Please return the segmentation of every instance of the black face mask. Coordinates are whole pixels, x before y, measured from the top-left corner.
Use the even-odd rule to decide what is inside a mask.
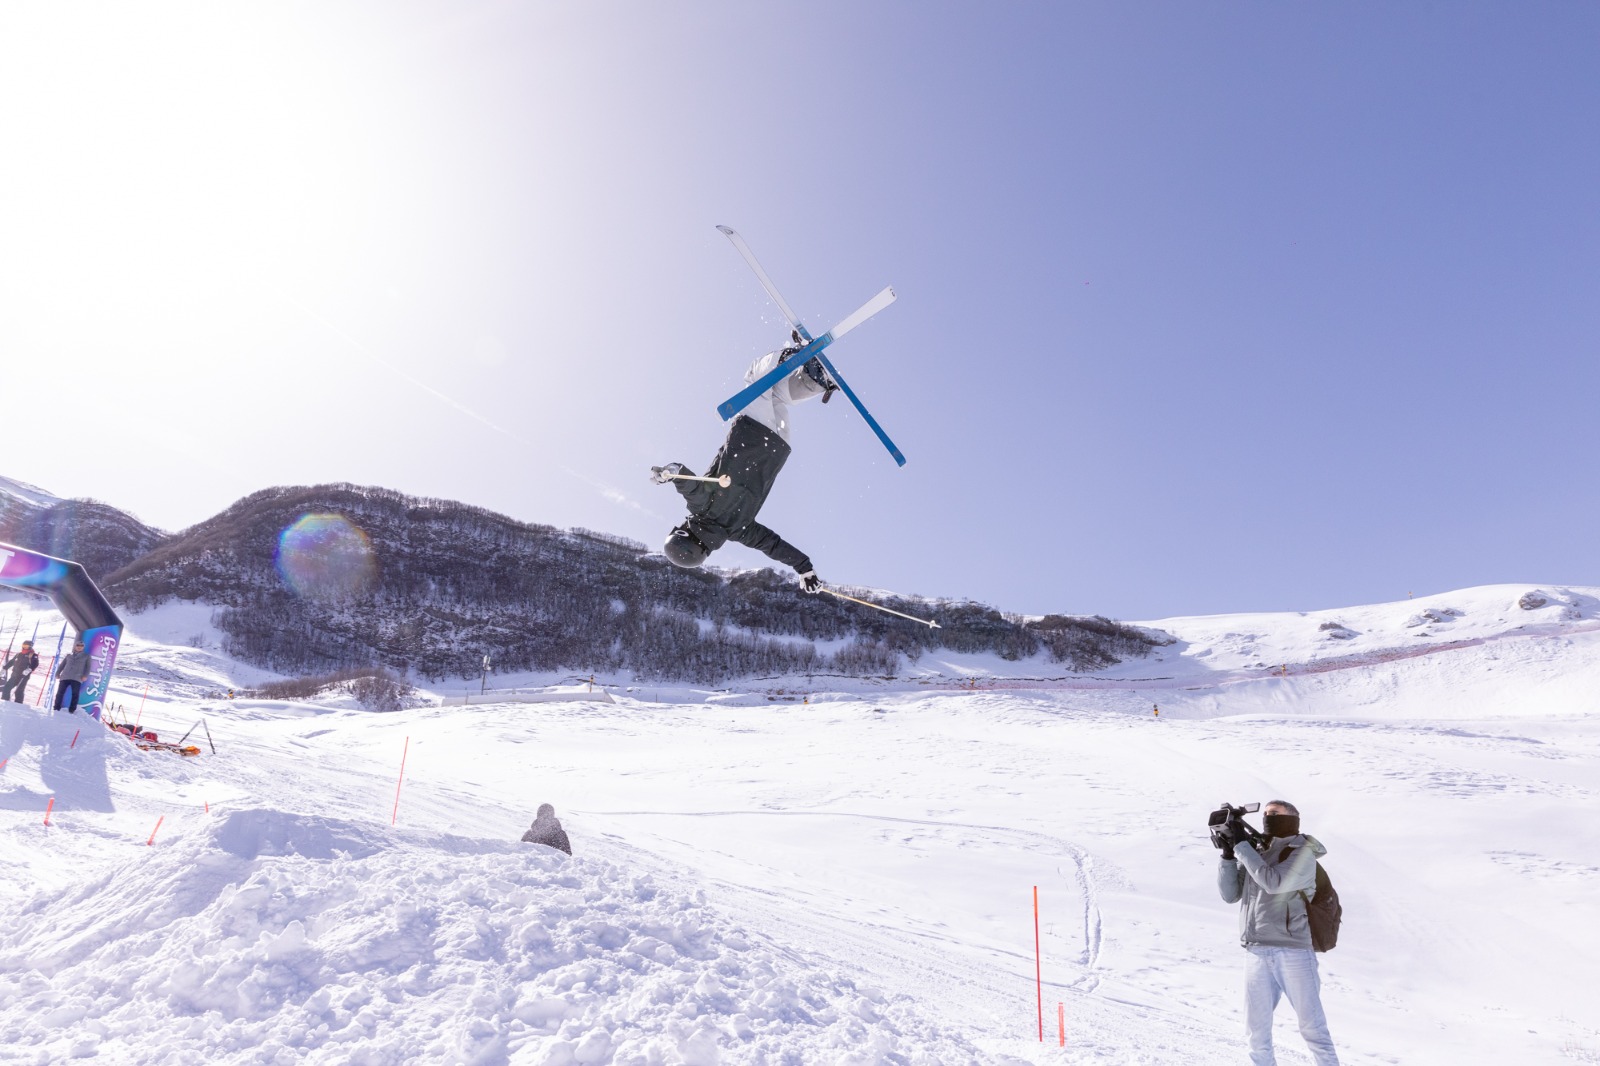
[[[1299,834],[1299,816],[1284,814],[1268,814],[1263,817],[1263,826],[1266,835],[1273,838],[1285,838],[1294,836]]]

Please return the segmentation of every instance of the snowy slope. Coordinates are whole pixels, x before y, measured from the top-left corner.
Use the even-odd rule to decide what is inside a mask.
[[[35,486],[10,478],[0,477],[0,496],[12,497],[31,508],[48,508],[63,501],[61,499]]]
[[[134,620],[119,697],[165,735],[207,714],[219,751],[189,760],[147,753],[74,719],[0,706],[0,836],[7,858],[0,937],[0,1062],[50,1062],[73,1055],[108,1062],[834,1063],[839,1062],[1237,1063],[1242,1060],[1235,911],[1217,900],[1204,816],[1218,802],[1291,798],[1321,841],[1347,909],[1342,946],[1322,959],[1326,1005],[1345,1063],[1600,1062],[1600,1026],[1587,999],[1600,974],[1595,910],[1600,801],[1600,613],[1594,589],[1544,587],[1545,606],[1518,606],[1529,586],[1503,586],[1334,612],[1159,620],[1178,643],[1102,676],[1027,682],[1042,666],[949,657],[898,683],[785,680],[723,693],[613,688],[616,703],[490,704],[376,715],[345,707],[206,700],[203,693],[260,678],[217,652],[202,607]],[[555,803],[574,841],[574,859],[515,842],[540,801]],[[1037,1042],[1031,889],[1039,885],[1048,1044]],[[1307,1063],[1285,1009],[1279,1023],[1280,1062]],[[407,766],[396,826],[389,826],[402,753]],[[1055,1003],[1065,1004],[1067,1048],[1056,1047]]]

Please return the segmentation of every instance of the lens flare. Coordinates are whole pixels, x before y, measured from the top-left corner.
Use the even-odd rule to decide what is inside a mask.
[[[284,581],[295,593],[309,598],[334,599],[360,595],[370,588],[376,575],[376,562],[367,534],[340,514],[306,514],[284,530],[280,536],[275,558],[276,567]]]

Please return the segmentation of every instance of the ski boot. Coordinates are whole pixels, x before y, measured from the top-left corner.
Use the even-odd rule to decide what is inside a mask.
[[[806,362],[802,368],[808,378],[823,388],[822,402],[826,404],[839,386],[826,371],[819,359],[813,358]]]

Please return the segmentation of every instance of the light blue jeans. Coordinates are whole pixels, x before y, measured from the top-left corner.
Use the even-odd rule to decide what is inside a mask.
[[[1309,949],[1253,946],[1247,948],[1245,1009],[1251,1066],[1276,1066],[1272,1033],[1273,1014],[1281,996],[1285,996],[1296,1013],[1299,1029],[1317,1066],[1338,1066],[1338,1060],[1320,1000],[1320,980],[1315,952]]]

